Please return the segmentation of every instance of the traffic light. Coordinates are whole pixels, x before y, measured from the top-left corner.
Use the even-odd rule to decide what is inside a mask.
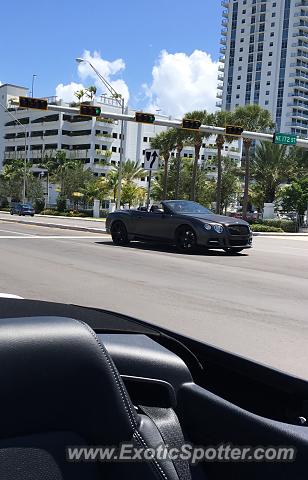
[[[37,98],[29,97],[19,96],[19,106],[23,108],[27,108],[43,110],[47,110],[48,108],[48,103],[46,99]]]
[[[150,113],[136,112],[135,115],[135,120],[136,122],[152,124],[155,122],[155,115],[154,115]]]
[[[101,108],[97,106],[87,105],[80,105],[80,115],[88,116],[93,117],[99,117],[101,114]]]
[[[244,130],[244,128],[240,126],[236,126],[230,125],[225,127],[225,133],[226,135],[235,136],[241,136],[241,135]]]
[[[182,128],[184,129],[195,130],[199,130],[201,126],[201,122],[199,120],[189,119],[183,119],[182,122]]]

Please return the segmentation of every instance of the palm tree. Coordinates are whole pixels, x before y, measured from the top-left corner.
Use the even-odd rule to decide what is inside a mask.
[[[122,178],[127,181],[130,182],[134,180],[137,180],[143,177],[147,176],[147,173],[139,163],[128,159],[123,165],[122,170]]]
[[[84,96],[86,93],[86,91],[82,89],[79,89],[81,90],[75,92],[74,95],[75,96],[76,96],[80,103],[82,101]]]
[[[147,176],[148,172],[143,169],[139,163],[128,159],[122,166],[122,182],[132,183],[141,178]],[[113,193],[113,200],[116,201],[117,189],[118,185],[119,173],[119,166],[110,170],[107,177],[107,181],[110,189]]]
[[[188,133],[190,142],[194,145],[194,161],[193,166],[191,186],[190,199],[195,202],[196,194],[196,183],[198,167],[200,152],[204,138],[207,139],[211,136],[211,134],[198,131],[192,131]],[[199,120],[203,124],[212,124],[213,115],[208,114],[206,110],[198,110],[187,113],[184,117],[190,119]]]
[[[257,185],[262,193],[263,202],[273,203],[275,200],[277,189],[281,183],[290,179],[296,166],[294,160],[294,154],[293,150],[289,150],[287,146],[283,145],[277,145],[267,142],[260,142],[252,158],[252,163],[251,167],[252,173]]]
[[[172,130],[167,130],[156,135],[151,141],[151,149],[159,149],[160,153],[164,160],[164,164],[163,187],[163,199],[167,199],[168,177],[168,170],[170,155],[171,151],[175,148],[174,139],[174,135]]]
[[[225,142],[231,143],[234,139],[234,137],[227,136],[222,133],[217,135],[216,139],[217,155],[217,175],[216,198],[216,213],[219,214],[221,213],[221,206],[222,184],[222,150]],[[212,118],[213,123],[216,127],[220,127],[225,128],[228,124],[232,124],[232,116],[231,112],[221,111],[216,111]]]
[[[175,161],[176,168],[175,191],[175,198],[178,198],[180,187],[180,183],[181,161],[181,153],[183,149],[186,142],[188,141],[189,137],[188,131],[183,129],[177,128],[173,128],[171,129],[170,130],[170,134],[176,149],[176,163]]]
[[[85,95],[92,100],[95,96],[97,92],[97,90],[96,86],[92,86],[94,85],[87,87],[85,91]]]
[[[243,127],[245,131],[263,132],[274,127],[269,111],[257,105],[251,105],[236,108],[234,115],[234,123]],[[243,141],[245,153],[245,182],[243,202],[243,218],[247,218],[247,212],[249,193],[250,169],[250,151],[253,141],[252,139],[243,137]]]

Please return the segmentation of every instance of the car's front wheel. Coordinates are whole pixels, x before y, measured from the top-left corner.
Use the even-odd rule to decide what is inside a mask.
[[[129,242],[128,233],[127,235],[127,230],[123,222],[119,221],[116,221],[112,224],[111,229],[111,235],[114,245],[127,245]]]
[[[192,228],[184,225],[178,229],[176,233],[176,246],[178,250],[182,253],[186,253],[193,252],[196,248],[197,244],[197,240],[196,235]]]
[[[227,248],[223,250],[228,254],[239,253],[244,250],[242,249],[244,248]]]

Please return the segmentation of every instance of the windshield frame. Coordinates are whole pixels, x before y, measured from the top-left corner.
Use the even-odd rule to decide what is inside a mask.
[[[198,215],[199,214],[213,215],[213,212],[211,211],[207,208],[197,202],[192,201],[188,200],[167,200],[160,203],[162,203],[164,207],[164,208],[168,210],[172,214],[194,215],[194,214]],[[179,211],[175,210],[172,205],[175,204],[180,204],[178,205],[185,204],[183,203],[193,206],[197,207],[196,211],[189,211],[185,210]],[[198,210],[198,206],[200,210],[199,212]]]

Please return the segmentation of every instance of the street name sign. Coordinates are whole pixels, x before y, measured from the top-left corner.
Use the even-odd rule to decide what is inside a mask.
[[[297,137],[295,134],[291,134],[283,133],[276,132],[273,137],[273,143],[280,145],[296,145],[297,143]]]

